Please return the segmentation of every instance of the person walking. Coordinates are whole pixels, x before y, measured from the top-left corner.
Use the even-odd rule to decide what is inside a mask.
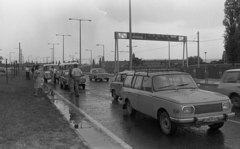
[[[34,78],[35,65],[33,65],[31,69],[32,79],[33,80],[34,80],[33,76]]]
[[[28,66],[28,64],[25,69],[26,73],[26,80],[30,80],[30,70]]]
[[[40,76],[40,71],[38,70],[39,68],[39,66],[38,63],[35,67],[34,76],[33,74],[34,78],[33,76],[34,82],[34,87],[35,91],[34,96],[38,97],[38,91],[40,87],[41,89],[42,85],[42,80]]]
[[[53,68],[53,72],[54,78],[54,84],[56,84],[56,80],[57,70],[54,66]]]
[[[74,79],[72,75],[72,72],[73,68],[71,64],[69,67],[69,83],[68,81],[69,85],[69,88],[71,93],[74,93]]]
[[[77,64],[74,64],[74,69],[72,71],[72,75],[74,79],[75,94],[77,96],[79,96],[79,89],[78,85],[79,85],[80,78],[82,75],[82,71],[79,69]]]
[[[54,84],[54,67],[52,66],[50,70],[51,80],[51,84]]]

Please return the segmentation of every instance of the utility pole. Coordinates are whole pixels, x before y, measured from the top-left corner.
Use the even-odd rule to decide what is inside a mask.
[[[197,32],[198,42],[197,40],[198,46],[198,69],[200,67],[200,63],[199,52],[200,51],[199,46],[199,32]]]

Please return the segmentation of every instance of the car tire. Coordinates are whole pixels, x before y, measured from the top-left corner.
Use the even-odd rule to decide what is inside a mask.
[[[120,97],[116,95],[116,91],[114,90],[112,90],[112,97],[116,100]]]
[[[127,109],[128,113],[130,116],[134,116],[136,112],[136,111],[131,105],[130,101],[128,99],[126,105],[127,103]]]
[[[224,124],[224,122],[220,123],[219,123],[208,125],[209,126],[211,130],[217,130],[223,126]]]
[[[107,78],[106,80],[108,83],[109,79],[109,78]]]
[[[239,95],[235,95],[237,94],[233,95],[230,97],[232,103],[234,107],[239,108],[240,108],[240,99]]]
[[[82,88],[85,89],[85,84],[84,85],[83,83]]]
[[[159,118],[158,118],[162,132],[166,134],[171,136],[172,135],[176,133],[177,129],[177,125],[175,123],[171,122],[169,115],[166,111],[164,111],[159,114]]]
[[[45,78],[44,77],[44,82],[47,83],[49,81]]]
[[[90,79],[91,82],[92,80],[92,78],[88,78]]]
[[[60,81],[60,88],[63,88],[63,83],[62,85]]]
[[[95,79],[94,79],[96,83],[97,81],[96,77]]]

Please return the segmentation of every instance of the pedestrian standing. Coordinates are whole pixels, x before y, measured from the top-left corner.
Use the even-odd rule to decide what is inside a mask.
[[[68,81],[69,85],[69,88],[71,93],[74,93],[74,79],[72,75],[73,66],[71,64],[69,67],[69,83]]]
[[[33,65],[31,69],[32,78],[34,81],[34,77],[33,79],[34,75],[35,65]]]
[[[78,85],[79,85],[80,78],[82,75],[82,71],[79,69],[77,64],[74,64],[74,69],[72,71],[72,75],[74,79],[75,94],[77,96],[79,96],[79,89]]]
[[[28,66],[28,64],[25,69],[26,73],[26,80],[30,80],[30,70]]]
[[[52,66],[50,71],[51,79],[51,84],[54,84],[54,67]]]
[[[38,97],[38,91],[40,87],[41,89],[42,85],[42,80],[40,76],[40,71],[37,69],[39,69],[39,65],[37,64],[35,67],[34,76],[33,74],[34,78],[33,76],[34,80],[34,87],[35,91],[34,95],[37,97]]]
[[[56,80],[57,70],[54,66],[53,68],[53,72],[54,78],[54,84],[56,84]]]

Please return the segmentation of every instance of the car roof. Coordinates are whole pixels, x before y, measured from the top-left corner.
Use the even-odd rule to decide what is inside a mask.
[[[240,71],[240,69],[238,68],[236,69],[230,69],[225,71],[227,72],[231,72],[236,71]]]
[[[58,66],[58,64],[44,64],[43,67],[48,66]]]
[[[167,75],[174,74],[172,75],[181,74],[185,74],[190,75],[188,73],[177,71],[160,71],[156,72],[137,72],[133,73],[135,72],[128,73],[128,75],[135,75],[133,74],[137,75],[141,75],[148,76],[146,75],[150,76],[163,75]]]
[[[64,63],[60,64],[60,66],[71,65],[77,64],[78,66],[78,63],[76,62],[72,63]]]
[[[134,72],[135,71],[128,70],[124,70],[126,71],[119,72],[116,74],[126,74]]]

